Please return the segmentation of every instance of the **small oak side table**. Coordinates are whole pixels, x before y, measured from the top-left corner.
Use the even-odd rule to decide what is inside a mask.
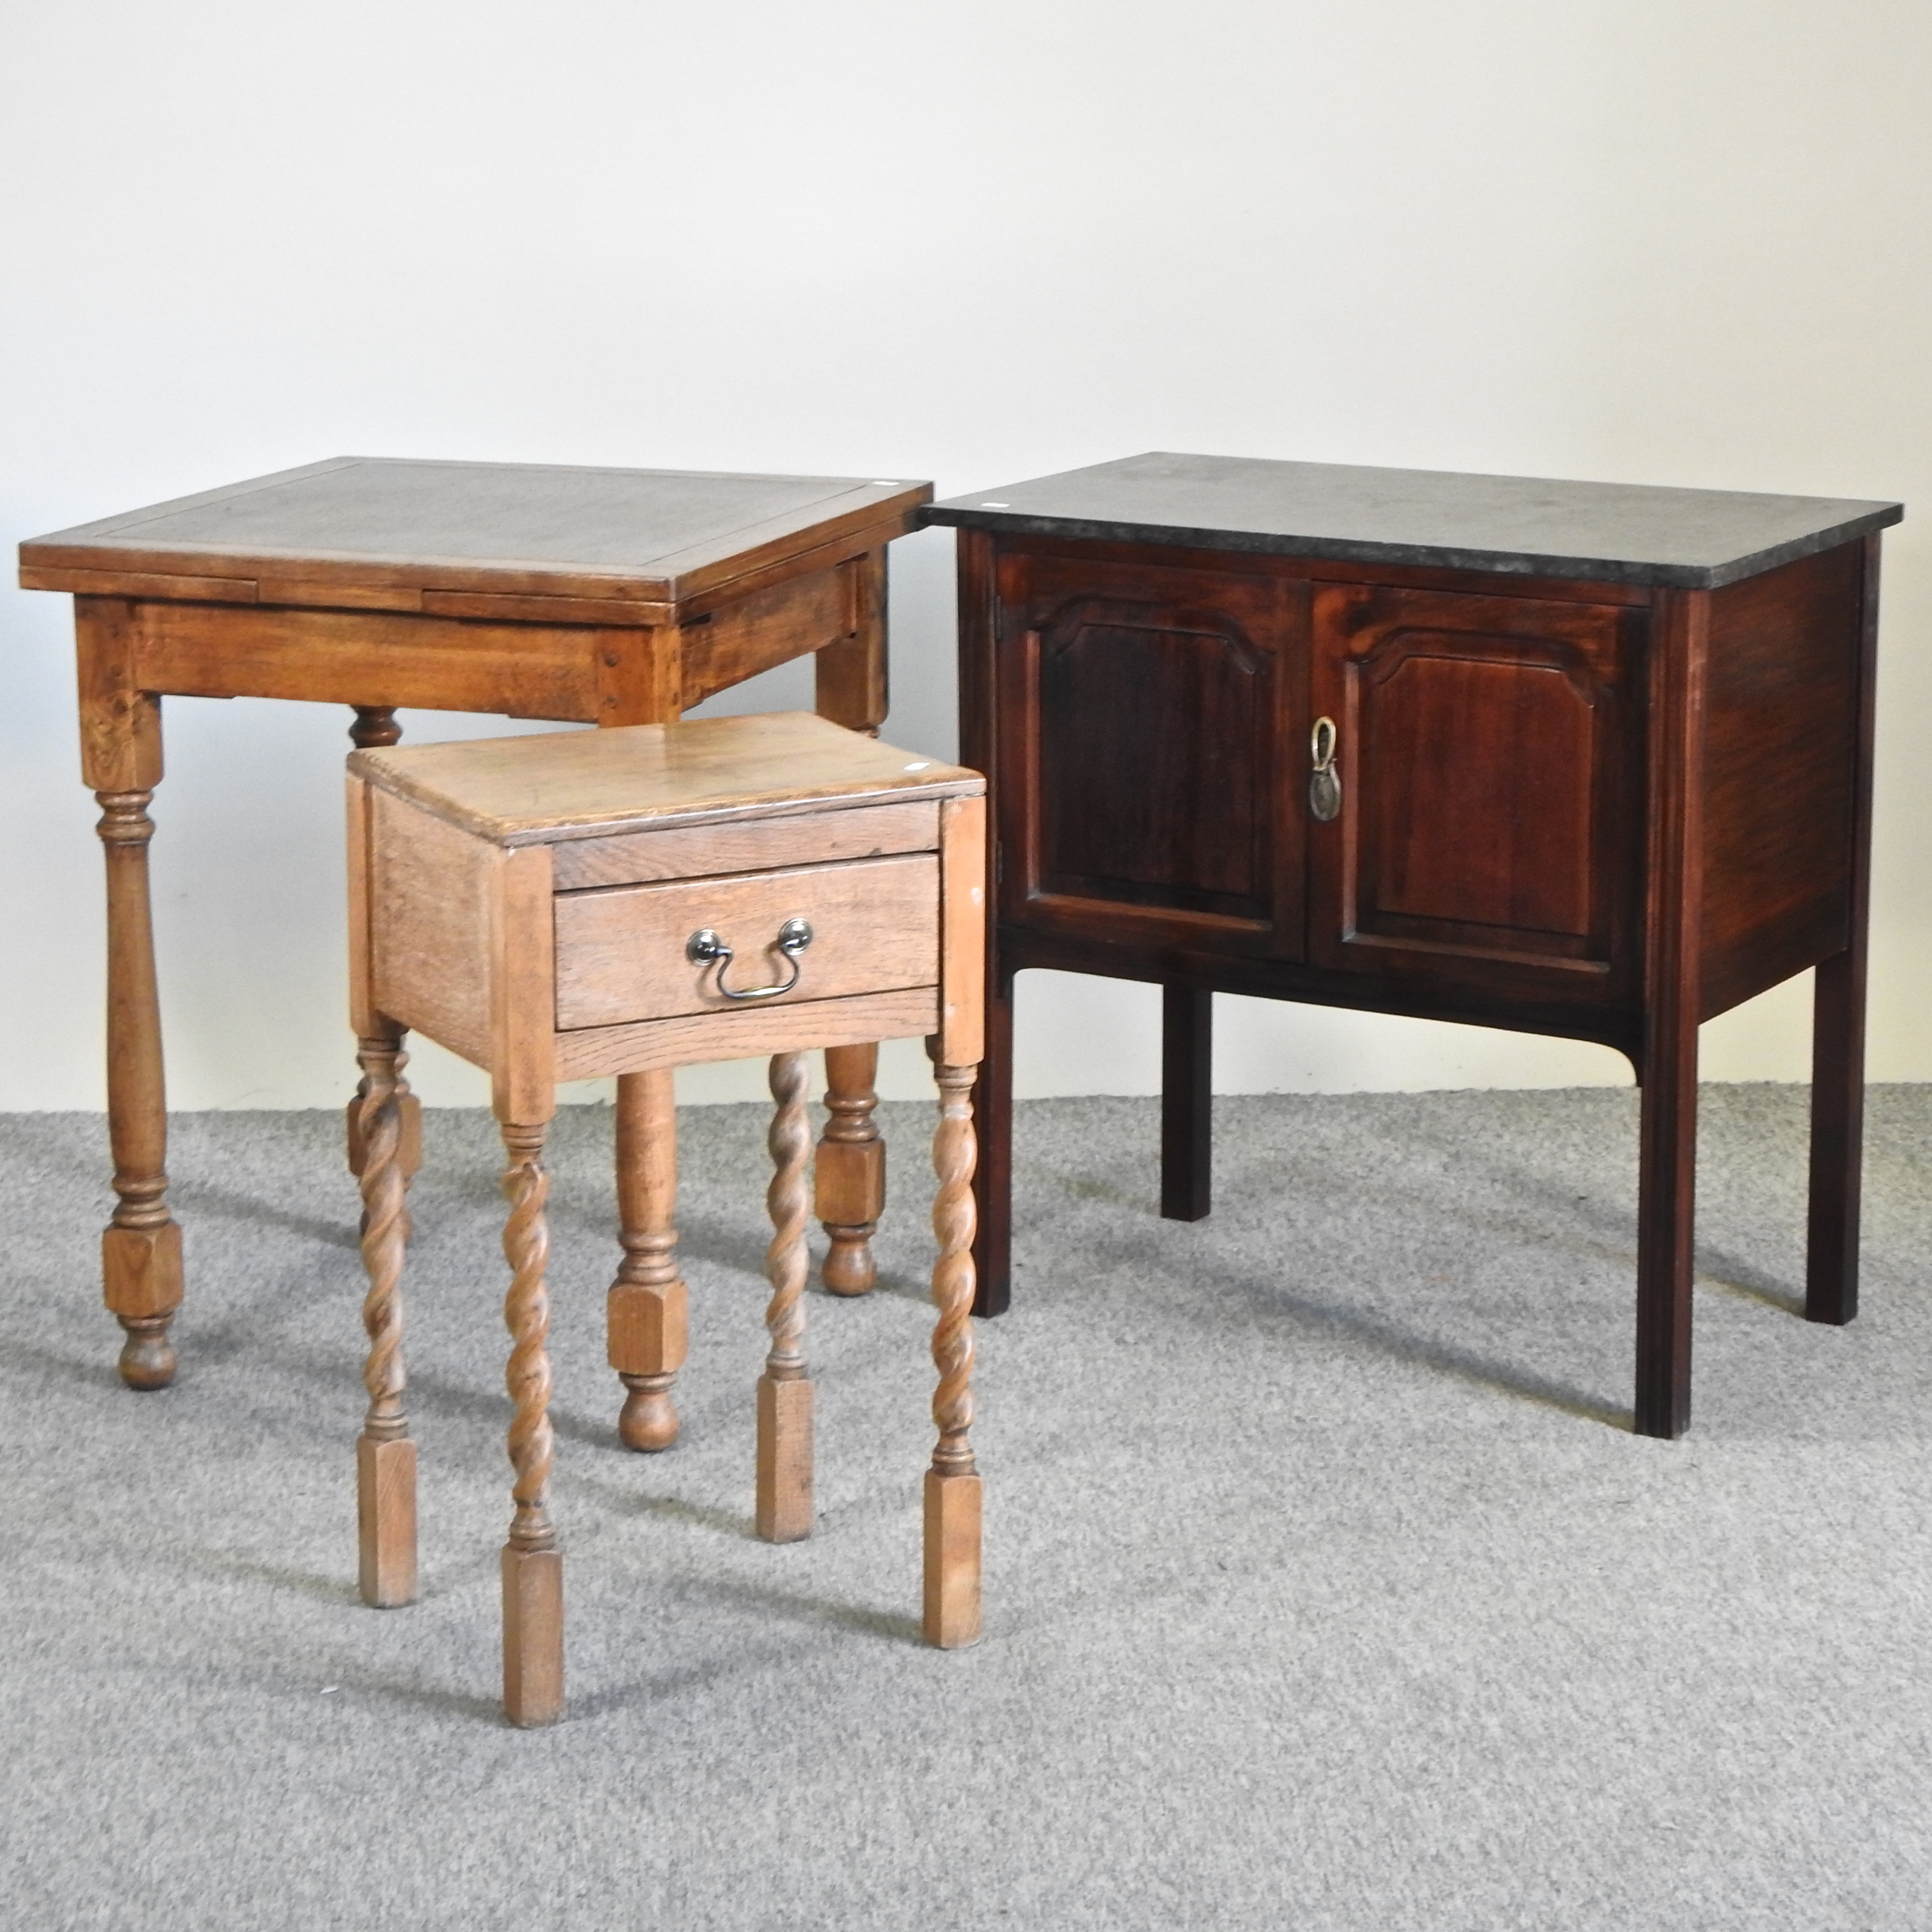
[[[940,1088],[934,1274],[937,1448],[926,1482],[924,1634],[940,1648],[970,1644],[980,1635],[980,1491],[970,1445],[974,1141],[969,1096],[981,1049],[986,789],[980,776],[895,750],[805,713],[354,754],[349,778],[352,1005],[364,1084],[361,1111],[370,1406],[358,1450],[362,1594],[378,1607],[409,1603],[416,1590],[415,1449],[404,1418],[400,1284],[408,1225],[398,1089],[405,1029],[420,1030],[489,1072],[506,1153],[508,1364],[514,1514],[502,1558],[505,1708],[515,1724],[548,1724],[563,1709],[561,1563],[546,1498],[550,1456],[543,1145],[558,1079],[641,1074],[706,1060],[772,1054],[770,1349],[757,1393],[756,1528],[767,1540],[796,1540],[812,1529],[812,1393],[802,1352],[806,1184],[806,1050],[925,1035]],[[684,1288],[662,1268],[611,1291],[613,1360],[629,1335],[664,1370],[682,1351]]]
[[[1635,1426],[1672,1437],[1688,1425],[1697,1026],[1805,968],[1816,968],[1808,1316],[1840,1324],[1855,1313],[1878,532],[1904,514],[1894,504],[1153,454],[992,489],[932,507],[925,520],[960,527],[962,757],[992,779],[997,892],[981,1117],[980,1311],[997,1312],[1008,1296],[1011,983],[1017,970],[1039,967],[1156,982],[1164,986],[1162,1214],[1192,1220],[1208,1211],[1210,999],[1215,989],[1594,1040],[1628,1055],[1642,1085]]]
[[[127,1332],[120,1372],[136,1389],[166,1386],[176,1369],[168,1330],[183,1294],[181,1234],[166,1204],[165,1084],[149,909],[148,806],[162,776],[161,700],[165,694],[291,698],[351,705],[357,746],[394,744],[398,706],[622,726],[664,721],[746,677],[807,652],[816,653],[818,709],[844,726],[873,731],[886,713],[885,549],[932,491],[921,482],[340,458],[134,511],[22,544],[21,584],[75,595],[83,778],[100,801],[108,883],[108,1095],[118,1205],[103,1243],[105,1300]],[[826,1286],[862,1293],[873,1279],[867,1239],[884,1196],[883,1149],[872,1119],[876,1049],[854,1043],[827,1063],[832,1119],[820,1165],[820,1208],[832,1240]],[[668,1148],[675,1128],[670,1072],[656,1069],[620,1079],[616,1118],[626,1273],[662,1264],[674,1240],[670,1189],[637,1180],[646,1142]],[[620,1430],[632,1448],[665,1447],[677,1424],[667,1400],[632,1385]],[[414,1159],[414,1099],[405,1110],[406,1158]]]

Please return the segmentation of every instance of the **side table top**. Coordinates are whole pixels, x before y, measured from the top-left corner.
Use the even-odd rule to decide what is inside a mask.
[[[927,506],[918,520],[1022,535],[1143,544],[1687,588],[1714,589],[1901,520],[1900,503],[1520,478],[1156,452],[992,488]]]
[[[21,544],[21,580],[25,587],[246,602],[354,602],[358,592],[390,608],[400,593],[465,592],[656,604],[671,607],[758,568],[883,526],[910,528],[912,513],[932,494],[924,482],[341,457],[122,514]]]
[[[986,790],[980,774],[884,744],[809,712],[781,712],[358,752],[347,760],[350,772],[472,832],[505,847],[554,842],[622,830],[782,815],[891,797],[894,801],[974,795]]]

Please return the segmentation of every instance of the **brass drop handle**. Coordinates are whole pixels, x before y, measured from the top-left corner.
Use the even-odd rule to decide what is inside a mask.
[[[687,959],[693,964],[716,968],[716,990],[727,1000],[743,1002],[776,998],[790,992],[797,986],[802,970],[800,956],[813,939],[812,928],[803,918],[793,917],[782,924],[771,946],[785,956],[790,967],[790,976],[782,982],[764,986],[734,990],[724,985],[724,972],[734,956],[733,950],[713,928],[701,928],[689,936],[686,949]]]
[[[1340,815],[1342,805],[1342,785],[1334,765],[1338,739],[1337,727],[1331,718],[1324,716],[1316,719],[1311,733],[1312,771],[1309,788],[1310,808],[1313,818],[1322,822],[1332,821]]]

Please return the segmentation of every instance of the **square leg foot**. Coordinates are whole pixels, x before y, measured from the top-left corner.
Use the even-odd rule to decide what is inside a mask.
[[[768,1374],[760,1377],[758,1387],[757,1431],[756,1532],[761,1538],[772,1543],[801,1540],[811,1534],[814,1521],[814,1385],[803,1378],[776,1382]]]
[[[377,1442],[364,1436],[358,1441],[358,1506],[360,1593],[365,1604],[380,1608],[400,1607],[414,1602],[417,1592],[416,1448],[410,1438]]]
[[[969,1647],[981,1636],[981,1480],[977,1475],[943,1474],[929,1469],[926,1474],[924,1495],[924,1588],[922,1628],[926,1642],[934,1647],[948,1648]]]
[[[527,1551],[508,1544],[502,1551],[504,1709],[509,1723],[521,1727],[537,1727],[554,1723],[562,1717],[565,1706],[561,1552]]]

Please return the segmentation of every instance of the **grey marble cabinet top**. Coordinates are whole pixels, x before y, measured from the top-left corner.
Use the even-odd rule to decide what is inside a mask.
[[[1464,569],[1690,588],[1716,588],[1901,520],[1903,506],[1891,502],[1519,478],[1155,452],[996,488],[926,506],[920,520],[1015,534],[1169,545],[1369,563]]]

